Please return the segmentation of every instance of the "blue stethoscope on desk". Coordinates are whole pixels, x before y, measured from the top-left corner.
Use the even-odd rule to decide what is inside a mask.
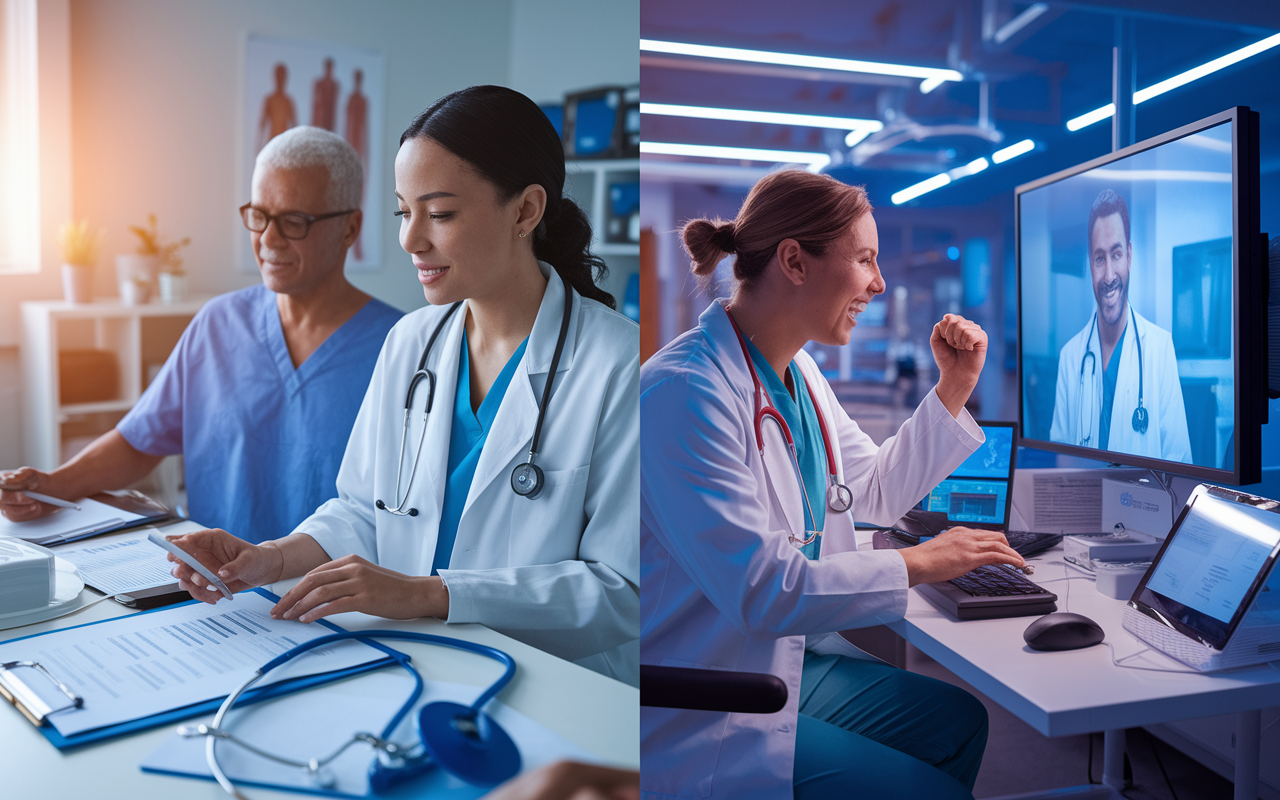
[[[246,800],[223,771],[217,759],[216,744],[219,739],[234,743],[262,757],[306,771],[313,783],[322,788],[331,788],[336,780],[326,767],[351,746],[362,742],[370,745],[378,755],[369,768],[370,789],[377,795],[438,766],[470,784],[492,787],[518,774],[522,760],[510,735],[482,709],[511,681],[516,669],[513,657],[496,648],[442,636],[385,630],[369,630],[325,635],[288,650],[259,668],[224,700],[211,725],[179,726],[178,733],[185,738],[206,737],[206,760],[214,777],[226,792],[239,800]],[[223,727],[227,714],[243,693],[273,670],[307,651],[354,638],[391,655],[414,679],[415,685],[408,699],[386,725],[380,736],[360,731],[329,756],[301,761],[269,753],[234,736]],[[501,662],[506,670],[469,706],[448,702],[428,703],[419,710],[416,725],[420,741],[408,747],[388,739],[424,692],[422,676],[410,664],[409,656],[365,640],[373,638],[423,642],[477,653]]]
[[[1096,374],[1097,358],[1091,347],[1092,338],[1097,327],[1097,311],[1091,317],[1089,334],[1085,341],[1086,350],[1081,360],[1077,402],[1078,416],[1078,441],[1081,446],[1089,447],[1092,439],[1093,411],[1093,401],[1097,394]],[[1130,304],[1129,308],[1139,364],[1139,392],[1137,405],[1131,419],[1132,430],[1144,436],[1149,427],[1149,415],[1143,404],[1143,391],[1144,385],[1142,344],[1137,328],[1135,313]],[[1092,389],[1088,406],[1089,412],[1089,425],[1082,425],[1084,404],[1085,370],[1086,362],[1090,367],[1090,384]]]
[[[429,339],[407,390],[397,466],[396,504],[393,508],[380,499],[375,502],[376,508],[398,516],[418,516],[418,508],[405,508],[417,469],[425,437],[428,418],[432,409],[436,379],[435,373],[426,366],[435,342],[449,319],[462,303],[458,302],[451,306],[437,325]],[[554,381],[568,332],[573,301],[573,290],[562,276],[565,300],[561,326],[539,408],[531,445],[527,460],[514,468],[511,477],[512,490],[519,496],[534,500],[540,495],[546,482],[543,470],[535,463],[539,450],[540,436]],[[427,381],[427,400],[423,415],[422,430],[404,495],[400,492],[405,446],[413,400],[417,386],[423,380]]]
[[[798,461],[797,450],[789,427],[780,413],[772,404],[758,376],[744,337],[726,308],[726,314],[738,339],[753,382],[754,422],[754,431],[762,462],[764,456],[763,423],[765,419],[772,420],[778,427],[785,441],[808,515],[809,520],[816,522]],[[838,514],[849,511],[852,505],[852,492],[847,486],[839,481],[834,454],[824,416],[815,399],[813,403],[826,454],[828,470],[827,507]],[[798,537],[793,533],[789,534],[791,543],[798,547],[812,543],[820,532],[805,530],[805,537]],[[815,397],[807,378],[803,378],[810,397]]]

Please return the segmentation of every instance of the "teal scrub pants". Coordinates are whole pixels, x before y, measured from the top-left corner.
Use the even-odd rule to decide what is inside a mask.
[[[885,798],[948,800],[955,797],[970,800],[988,735],[988,716],[982,703],[963,689],[883,663],[833,655],[819,656],[806,652],[801,686],[793,784],[795,800],[824,800],[828,798],[880,799]]]

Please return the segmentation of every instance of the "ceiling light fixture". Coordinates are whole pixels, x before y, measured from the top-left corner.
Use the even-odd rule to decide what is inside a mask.
[[[1269,37],[1193,68],[1133,93],[1133,103],[1136,105],[1203,77],[1280,45],[1280,33]],[[1099,121],[1111,117],[1114,113],[1114,104],[1109,104],[1105,106],[1070,120],[1067,125],[1069,131],[1075,131]]]
[[[642,51],[808,68],[912,78],[939,82],[963,80],[963,75],[956,70],[795,54],[641,39],[638,47]]]
[[[640,144],[640,153],[753,161],[781,164],[795,163],[808,165],[809,170],[817,172],[830,163],[830,156],[824,153],[790,151],[659,142],[642,142]]]
[[[1014,144],[997,151],[992,155],[991,160],[996,164],[1000,164],[1025,153],[1032,151],[1035,147],[1034,141],[1030,139],[1025,139]]]
[[[941,173],[930,178],[908,187],[891,195],[891,201],[896,205],[900,205],[924,194],[947,185],[952,181],[948,173]]]
[[[660,115],[719,120],[737,121],[836,129],[850,131],[865,131],[869,133],[881,130],[885,126],[878,120],[834,117],[802,114],[663,104],[642,102],[639,107],[642,114]]]
[[[946,173],[951,180],[955,180],[975,174],[988,168],[991,165],[985,157],[981,157],[965,165],[952,169]]]
[[[1029,24],[1049,10],[1048,3],[1037,2],[1031,5],[996,31],[993,38],[997,44],[1003,44]]]

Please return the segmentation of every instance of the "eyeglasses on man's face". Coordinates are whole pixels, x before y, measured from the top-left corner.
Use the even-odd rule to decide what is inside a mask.
[[[264,233],[272,221],[276,223],[278,231],[287,239],[296,240],[304,239],[308,235],[311,225],[316,222],[353,213],[359,209],[352,209],[320,215],[313,215],[292,211],[273,215],[248,203],[239,208],[243,221],[247,229],[256,233]]]

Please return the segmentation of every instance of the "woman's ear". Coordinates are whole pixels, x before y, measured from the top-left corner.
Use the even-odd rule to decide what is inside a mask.
[[[776,255],[781,272],[793,285],[800,286],[805,282],[806,273],[805,252],[795,239],[784,239],[779,244],[776,251]]]
[[[525,188],[515,202],[515,206],[517,215],[515,223],[517,233],[523,233],[527,236],[531,235],[541,221],[546,209],[547,197],[546,191],[541,185],[533,184]]]

